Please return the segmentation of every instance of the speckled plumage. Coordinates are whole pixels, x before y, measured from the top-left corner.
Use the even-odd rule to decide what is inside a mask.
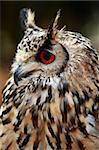
[[[99,145],[97,145],[99,138],[99,132],[95,125],[99,114],[98,110],[99,108],[99,56],[97,51],[93,47],[89,39],[85,38],[81,34],[73,32],[67,31],[65,29],[57,30],[57,23],[60,13],[58,11],[56,18],[50,25],[47,29],[42,29],[36,26],[34,20],[34,13],[32,13],[30,9],[23,9],[21,12],[21,22],[25,28],[25,33],[23,38],[18,45],[16,55],[12,67],[11,72],[11,76],[7,82],[3,91],[3,99],[2,104],[0,110],[0,150],[52,150],[50,149],[59,150],[74,150],[93,149],[91,150],[99,149]],[[46,59],[41,61],[38,54],[46,49],[46,54],[43,59]],[[51,63],[48,64],[49,60],[52,55]],[[42,63],[42,61],[45,61],[47,64]]]

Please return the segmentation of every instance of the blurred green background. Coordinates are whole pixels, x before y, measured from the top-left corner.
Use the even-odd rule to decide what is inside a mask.
[[[81,33],[85,36],[91,39],[94,46],[96,48],[99,50],[99,1],[0,1],[0,18],[1,22],[0,27],[0,76],[1,84],[0,88],[2,89],[2,87],[8,77],[8,73],[12,62],[13,62],[13,56],[14,56],[17,44],[19,43],[23,35],[20,25],[19,17],[19,13],[20,9],[25,7],[30,8],[36,12],[36,24],[39,26],[46,28],[53,18],[58,10],[61,9],[61,17],[59,22],[60,26],[61,29],[65,23],[67,26],[67,30],[75,31]]]

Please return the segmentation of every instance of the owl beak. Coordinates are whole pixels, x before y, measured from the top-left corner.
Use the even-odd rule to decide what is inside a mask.
[[[21,70],[20,67],[21,66],[19,66],[14,73],[14,81],[17,86],[18,86],[18,82],[21,80],[21,76],[20,71]]]
[[[33,71],[26,72],[22,72],[22,68],[23,67],[19,66],[18,67],[14,73],[14,81],[17,86],[18,86],[18,82],[22,80],[22,79],[27,77],[27,76],[31,75]]]
[[[19,81],[21,81],[24,77],[24,79],[29,77],[34,73],[38,71],[42,71],[42,72],[44,71],[40,69],[36,69],[25,72],[22,71],[22,66],[20,64],[14,73],[14,81],[17,86],[18,86]]]
[[[57,27],[59,16],[60,18],[60,11],[61,11],[60,9],[57,13],[56,17],[54,18],[48,28],[48,35],[47,33],[48,38],[53,39],[54,39],[58,31],[57,29],[58,25]]]

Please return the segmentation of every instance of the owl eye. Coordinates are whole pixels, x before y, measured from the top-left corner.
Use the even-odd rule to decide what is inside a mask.
[[[43,50],[39,52],[38,57],[39,61],[43,63],[44,64],[48,64],[52,63],[55,59],[55,55],[49,52],[50,51]]]

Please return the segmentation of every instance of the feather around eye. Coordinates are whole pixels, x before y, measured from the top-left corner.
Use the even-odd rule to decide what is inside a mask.
[[[47,65],[48,64],[52,63],[55,59],[55,55],[46,50],[43,50],[39,52],[37,57],[40,62],[42,62],[42,63]]]

